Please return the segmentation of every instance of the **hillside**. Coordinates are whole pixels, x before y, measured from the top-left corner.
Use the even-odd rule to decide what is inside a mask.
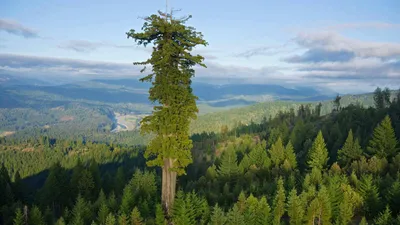
[[[319,102],[305,102],[283,101],[278,101],[276,102],[268,102],[258,103],[250,106],[231,109],[220,112],[215,112],[197,117],[199,118],[191,124],[192,133],[199,133],[204,131],[209,132],[219,132],[222,126],[226,125],[231,128],[238,123],[248,124],[252,121],[255,123],[260,123],[264,117],[267,119],[276,115],[281,111],[286,112],[292,109],[297,110],[302,105],[309,105],[312,111]],[[341,106],[344,107],[350,104],[359,104],[365,107],[369,107],[374,105],[373,94],[369,92],[368,94],[354,95],[346,95],[341,97]],[[328,100],[326,101],[322,101],[321,116],[332,112],[333,104],[332,100]],[[393,91],[393,96],[396,94]]]
[[[28,79],[21,77],[0,75],[0,135],[9,136],[28,137],[32,135],[45,134],[57,136],[77,137],[84,136],[103,140],[108,139],[107,134],[113,136],[110,132],[118,127],[118,119],[116,115],[126,115],[133,118],[150,113],[153,108],[148,99],[148,92],[149,84],[140,82],[135,79],[98,79],[87,81],[60,84],[56,82]],[[301,87],[287,88],[276,85],[237,84],[217,85],[195,82],[193,86],[195,94],[199,96],[198,104],[200,116],[208,113],[222,111],[229,109],[251,105],[260,102],[272,102],[271,107],[280,107],[281,103],[272,103],[281,99],[289,99],[293,101],[312,98],[327,99],[326,94],[312,88]],[[135,123],[125,130],[131,130],[136,127]]]

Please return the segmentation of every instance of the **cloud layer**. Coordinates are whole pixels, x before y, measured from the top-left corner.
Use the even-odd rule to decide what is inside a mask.
[[[209,49],[198,49],[193,53],[205,56],[208,68],[196,68],[196,78],[207,82],[236,83],[266,83],[288,85],[304,85],[325,88],[331,88],[340,92],[360,92],[371,91],[377,86],[386,86],[396,89],[400,87],[400,43],[392,42],[380,42],[364,41],[347,37],[339,33],[340,30],[361,28],[388,29],[399,29],[400,25],[381,23],[353,24],[349,23],[330,27],[327,31],[300,32],[288,42],[282,45],[261,47],[247,50],[233,56],[241,58],[249,58],[255,56],[270,56],[274,55],[277,59],[281,59],[279,66],[265,64],[262,68],[247,67],[245,61],[242,66],[218,64],[218,59]],[[59,58],[42,57],[8,54],[0,54],[0,74],[16,74],[28,76],[38,76],[55,77],[60,76],[84,79],[91,79],[95,77],[135,77],[140,76],[140,67],[136,67],[129,63],[125,64],[108,62],[99,62]],[[112,48],[133,48],[149,52],[152,48],[143,48],[133,45],[117,45],[112,43],[81,40],[72,40],[60,43],[57,47],[82,53],[104,50],[112,50]],[[28,38],[38,36],[36,32],[15,22],[0,20],[0,30]]]
[[[30,28],[26,27],[19,23],[15,21],[11,20],[4,19],[0,19],[0,31],[3,31],[8,33],[26,38],[35,38],[39,37],[38,32]]]
[[[73,78],[91,78],[99,76],[101,77],[124,76],[135,76],[139,75],[138,68],[130,64],[91,61],[71,59],[30,56],[10,54],[0,54],[0,73],[6,74],[9,73],[35,77],[36,76],[41,76],[52,77],[63,76]]]

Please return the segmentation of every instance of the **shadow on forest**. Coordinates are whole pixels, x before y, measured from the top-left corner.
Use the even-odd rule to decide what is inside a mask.
[[[135,170],[138,169],[144,170],[145,168],[148,170],[154,170],[158,175],[161,172],[157,169],[151,169],[146,167],[146,162],[144,157],[142,153],[137,154],[136,156],[132,156],[129,152],[125,152],[120,155],[114,157],[112,162],[100,163],[102,162],[97,162],[102,181],[103,183],[107,173],[109,174],[112,180],[114,179],[117,172],[118,168],[122,167],[124,170],[125,178],[129,181]],[[27,190],[25,197],[28,202],[32,202],[33,201],[38,190],[42,188],[46,181],[46,180],[50,173],[50,167],[38,173],[27,177],[26,177],[21,180],[25,190]],[[77,166],[75,165],[70,168],[64,168],[69,176],[70,181],[74,168]],[[83,166],[88,168],[92,159],[83,159],[86,161],[81,161]]]

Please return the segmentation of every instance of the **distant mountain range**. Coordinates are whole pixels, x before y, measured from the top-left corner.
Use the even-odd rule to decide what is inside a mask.
[[[2,94],[19,93],[21,98],[21,93],[26,93],[30,98],[39,94],[42,96],[48,94],[58,99],[81,100],[110,103],[124,103],[149,104],[148,97],[148,90],[151,84],[141,82],[136,79],[98,79],[65,84],[58,84],[57,82],[45,81],[37,79],[0,75],[0,84],[3,88]],[[194,82],[192,86],[195,94],[199,97],[198,104],[205,104],[214,107],[235,107],[249,105],[259,102],[266,102],[279,100],[300,101],[321,101],[331,99],[336,95],[332,92],[323,92],[311,87],[299,87],[289,88],[277,85],[261,84],[233,84],[217,85],[206,83]],[[4,95],[0,103],[0,107],[11,102],[4,103]]]

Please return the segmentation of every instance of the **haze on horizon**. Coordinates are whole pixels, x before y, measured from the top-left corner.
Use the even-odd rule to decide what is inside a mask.
[[[277,84],[285,86],[310,86],[333,90],[340,93],[352,93],[371,92],[378,86],[399,89],[400,82],[400,4],[398,0],[366,1],[357,0],[351,1],[277,1],[257,0],[245,2],[236,0],[226,1],[196,1],[170,0],[169,5],[176,9],[183,9],[175,16],[194,15],[188,23],[202,33],[209,43],[208,47],[195,50],[206,58],[207,69],[197,69],[196,79],[211,83],[256,83]],[[127,39],[125,34],[129,29],[141,27],[143,20],[139,17],[144,17],[165,9],[165,0],[150,0],[145,2],[116,0],[116,1],[67,1],[56,0],[42,1],[2,0],[0,10],[0,75],[17,75],[31,78],[79,80],[108,77],[117,78],[138,77],[140,68],[132,66],[132,62],[148,58],[152,48],[137,47],[133,41]]]

